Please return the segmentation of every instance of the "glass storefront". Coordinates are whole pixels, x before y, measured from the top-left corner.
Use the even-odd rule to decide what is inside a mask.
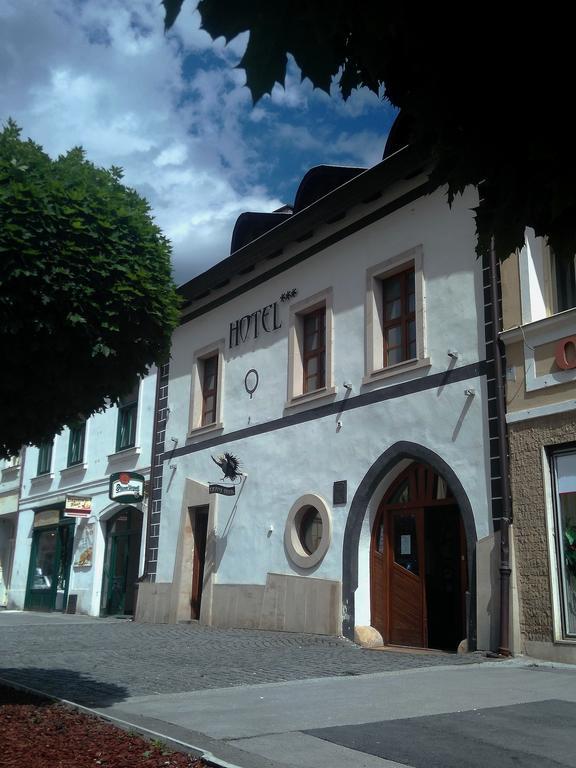
[[[563,620],[563,629],[565,636],[576,639],[576,449],[553,455],[553,465],[555,484],[555,504],[559,570],[560,577]]]

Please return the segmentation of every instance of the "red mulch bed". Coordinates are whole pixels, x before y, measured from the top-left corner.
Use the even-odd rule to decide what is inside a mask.
[[[4,768],[140,768],[206,768],[204,763],[188,754],[173,751],[159,741],[151,741],[121,729],[96,717],[79,712],[72,707],[57,703],[0,685],[0,765]]]

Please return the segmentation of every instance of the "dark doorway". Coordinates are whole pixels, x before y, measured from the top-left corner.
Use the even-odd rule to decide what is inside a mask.
[[[458,508],[453,506],[429,509],[425,510],[424,520],[426,583],[426,599],[428,622],[428,647],[447,650],[455,650],[465,635],[465,618],[464,613],[465,605],[462,597],[465,591],[462,579],[466,579],[465,559],[462,549],[462,527]]]
[[[382,501],[373,528],[371,544],[371,601],[372,625],[380,631],[386,643],[407,646],[435,648],[454,651],[465,635],[465,592],[467,585],[466,544],[459,510],[446,482],[427,465],[413,462],[394,482]]]
[[[131,615],[134,611],[134,599],[135,583],[138,576],[142,527],[142,512],[132,507],[125,507],[113,516],[106,524],[106,552],[105,556],[102,597],[102,613],[106,615]]]
[[[206,546],[208,522],[208,506],[204,506],[191,509],[193,540],[194,544],[193,561],[192,589],[191,598],[191,619],[200,619],[200,612],[202,596],[206,550]]]

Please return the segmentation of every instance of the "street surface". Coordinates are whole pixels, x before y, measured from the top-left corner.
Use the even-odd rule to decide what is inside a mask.
[[[450,768],[576,766],[576,668],[524,659],[490,662],[479,654],[463,656],[363,650],[340,638],[245,630],[214,630],[196,625],[145,625],[119,619],[93,619],[76,616],[0,612],[0,637],[3,650],[0,677],[97,709],[104,715],[211,752],[219,759],[246,768],[391,768],[396,765],[417,768]]]

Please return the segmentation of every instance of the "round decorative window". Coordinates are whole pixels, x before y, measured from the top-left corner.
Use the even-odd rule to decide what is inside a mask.
[[[296,525],[297,533],[303,548],[309,555],[317,550],[322,538],[322,519],[318,510],[312,506],[305,506],[299,512],[297,516]]]
[[[331,513],[325,500],[315,494],[307,494],[298,499],[292,507],[287,518],[284,540],[286,551],[290,559],[301,568],[309,568],[314,566],[322,560],[328,550],[331,539]]]

